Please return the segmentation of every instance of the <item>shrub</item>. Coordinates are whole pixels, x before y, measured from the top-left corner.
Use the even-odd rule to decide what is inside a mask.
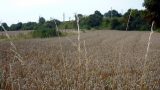
[[[156,31],[160,33],[160,29],[159,27]]]
[[[121,24],[118,20],[119,19],[112,19],[111,24],[111,29],[119,29],[119,28]]]
[[[55,29],[43,28],[41,29],[39,29],[32,32],[32,36],[36,38],[36,37],[45,38],[58,36],[58,34],[61,35],[61,32],[57,32]]]

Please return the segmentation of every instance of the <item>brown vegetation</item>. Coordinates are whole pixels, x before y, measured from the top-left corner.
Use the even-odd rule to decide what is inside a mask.
[[[126,90],[132,89],[139,90],[148,90],[152,89],[156,90],[160,89],[160,41],[160,33],[153,33],[150,48],[148,55],[146,64],[144,72],[144,66],[146,49],[148,41],[149,32],[143,32],[133,31],[129,32],[121,31],[92,31],[85,33],[81,33],[80,46],[80,53],[77,49],[78,45],[76,35],[72,36],[59,38],[37,39],[24,40],[18,41],[14,41],[15,46],[17,47],[17,51],[22,57],[24,64],[21,64],[16,57],[15,53],[11,51],[12,47],[8,41],[0,41],[0,89],[13,90],[13,89],[18,90],[52,90],[89,90],[115,90],[113,89]],[[143,83],[141,81],[142,73],[144,78]],[[60,46],[59,40],[61,40],[61,44]],[[79,66],[79,59],[81,63]]]

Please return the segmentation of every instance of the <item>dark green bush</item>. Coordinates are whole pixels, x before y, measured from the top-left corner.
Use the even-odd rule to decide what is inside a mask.
[[[42,29],[36,30],[32,32],[32,36],[36,38],[37,37],[43,38],[54,37],[62,34],[60,33],[62,32],[57,32],[55,29],[43,28]]]
[[[159,28],[155,31],[160,32],[160,28]]]
[[[111,29],[119,29],[121,25],[121,22],[118,21],[118,19],[112,19],[111,24]]]

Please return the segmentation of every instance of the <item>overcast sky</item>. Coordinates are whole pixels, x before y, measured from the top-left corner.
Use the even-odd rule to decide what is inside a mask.
[[[0,0],[0,21],[5,22],[7,22],[10,26],[10,24],[19,22],[38,21],[39,16],[41,16],[47,19],[48,20],[51,18],[49,17],[55,18],[61,20],[63,19],[63,13],[65,13],[66,20],[70,19],[69,18],[69,17],[73,18],[73,14],[76,13],[80,13],[84,15],[88,15],[94,13],[95,10],[98,10],[103,14],[112,8],[117,10],[121,13],[122,13],[126,12],[129,8],[138,9],[144,9],[142,6],[143,0]]]

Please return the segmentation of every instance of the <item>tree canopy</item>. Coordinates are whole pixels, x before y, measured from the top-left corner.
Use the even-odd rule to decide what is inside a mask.
[[[100,26],[101,22],[102,24],[103,16],[100,12],[101,11],[95,11],[94,14],[90,15],[89,18],[88,23],[91,27],[95,27]]]
[[[115,10],[111,10],[104,14],[104,17],[112,17],[110,16],[115,17],[119,17],[123,16],[119,13],[117,13],[119,12]]]
[[[3,27],[8,30],[9,28],[10,27],[6,24],[8,23],[2,23]]]
[[[3,31],[2,27],[0,25],[0,31]]]
[[[38,24],[35,22],[26,22],[28,23],[23,23],[22,28],[24,30],[35,30]]]
[[[22,22],[20,22],[16,24],[12,24],[10,27],[10,30],[21,30],[22,28]]]
[[[125,30],[131,10],[132,10],[132,13],[130,17],[130,21],[128,26],[128,30],[149,30],[150,25],[151,25],[146,19],[150,18],[152,22],[154,20],[158,27],[158,24],[160,24],[159,9],[156,9],[160,6],[159,4],[157,5],[158,0],[155,5],[155,1],[157,0],[153,0],[154,2],[153,4],[149,3],[149,1],[152,2],[152,0],[145,0],[144,6],[146,7],[146,10],[129,9],[129,10],[122,15],[122,14],[115,10],[109,11],[107,11],[104,15],[99,11],[96,10],[93,14],[87,15],[78,14],[80,27],[82,29],[88,29],[86,30],[95,29],[106,29],[121,30]],[[45,20],[45,18],[44,17],[40,17],[38,21],[40,22],[32,22],[22,23],[20,22],[16,24],[12,24],[10,27],[5,23],[1,24],[8,30],[40,30],[44,29],[47,30],[51,29],[52,30],[56,28],[55,24],[54,20],[55,20],[57,24],[60,29],[76,29],[76,22],[75,20],[63,21],[62,22],[56,19],[53,20]],[[112,12],[112,19],[110,19],[111,15]],[[158,7],[152,9],[151,7]],[[2,31],[2,29],[0,26],[0,30]]]
[[[152,21],[150,22],[155,21],[156,25],[156,26],[160,27],[160,0],[144,0],[144,4],[143,4],[146,9],[149,13],[148,14],[149,20]]]
[[[44,19],[46,18],[40,17],[39,18],[39,24],[44,24],[46,20]]]

